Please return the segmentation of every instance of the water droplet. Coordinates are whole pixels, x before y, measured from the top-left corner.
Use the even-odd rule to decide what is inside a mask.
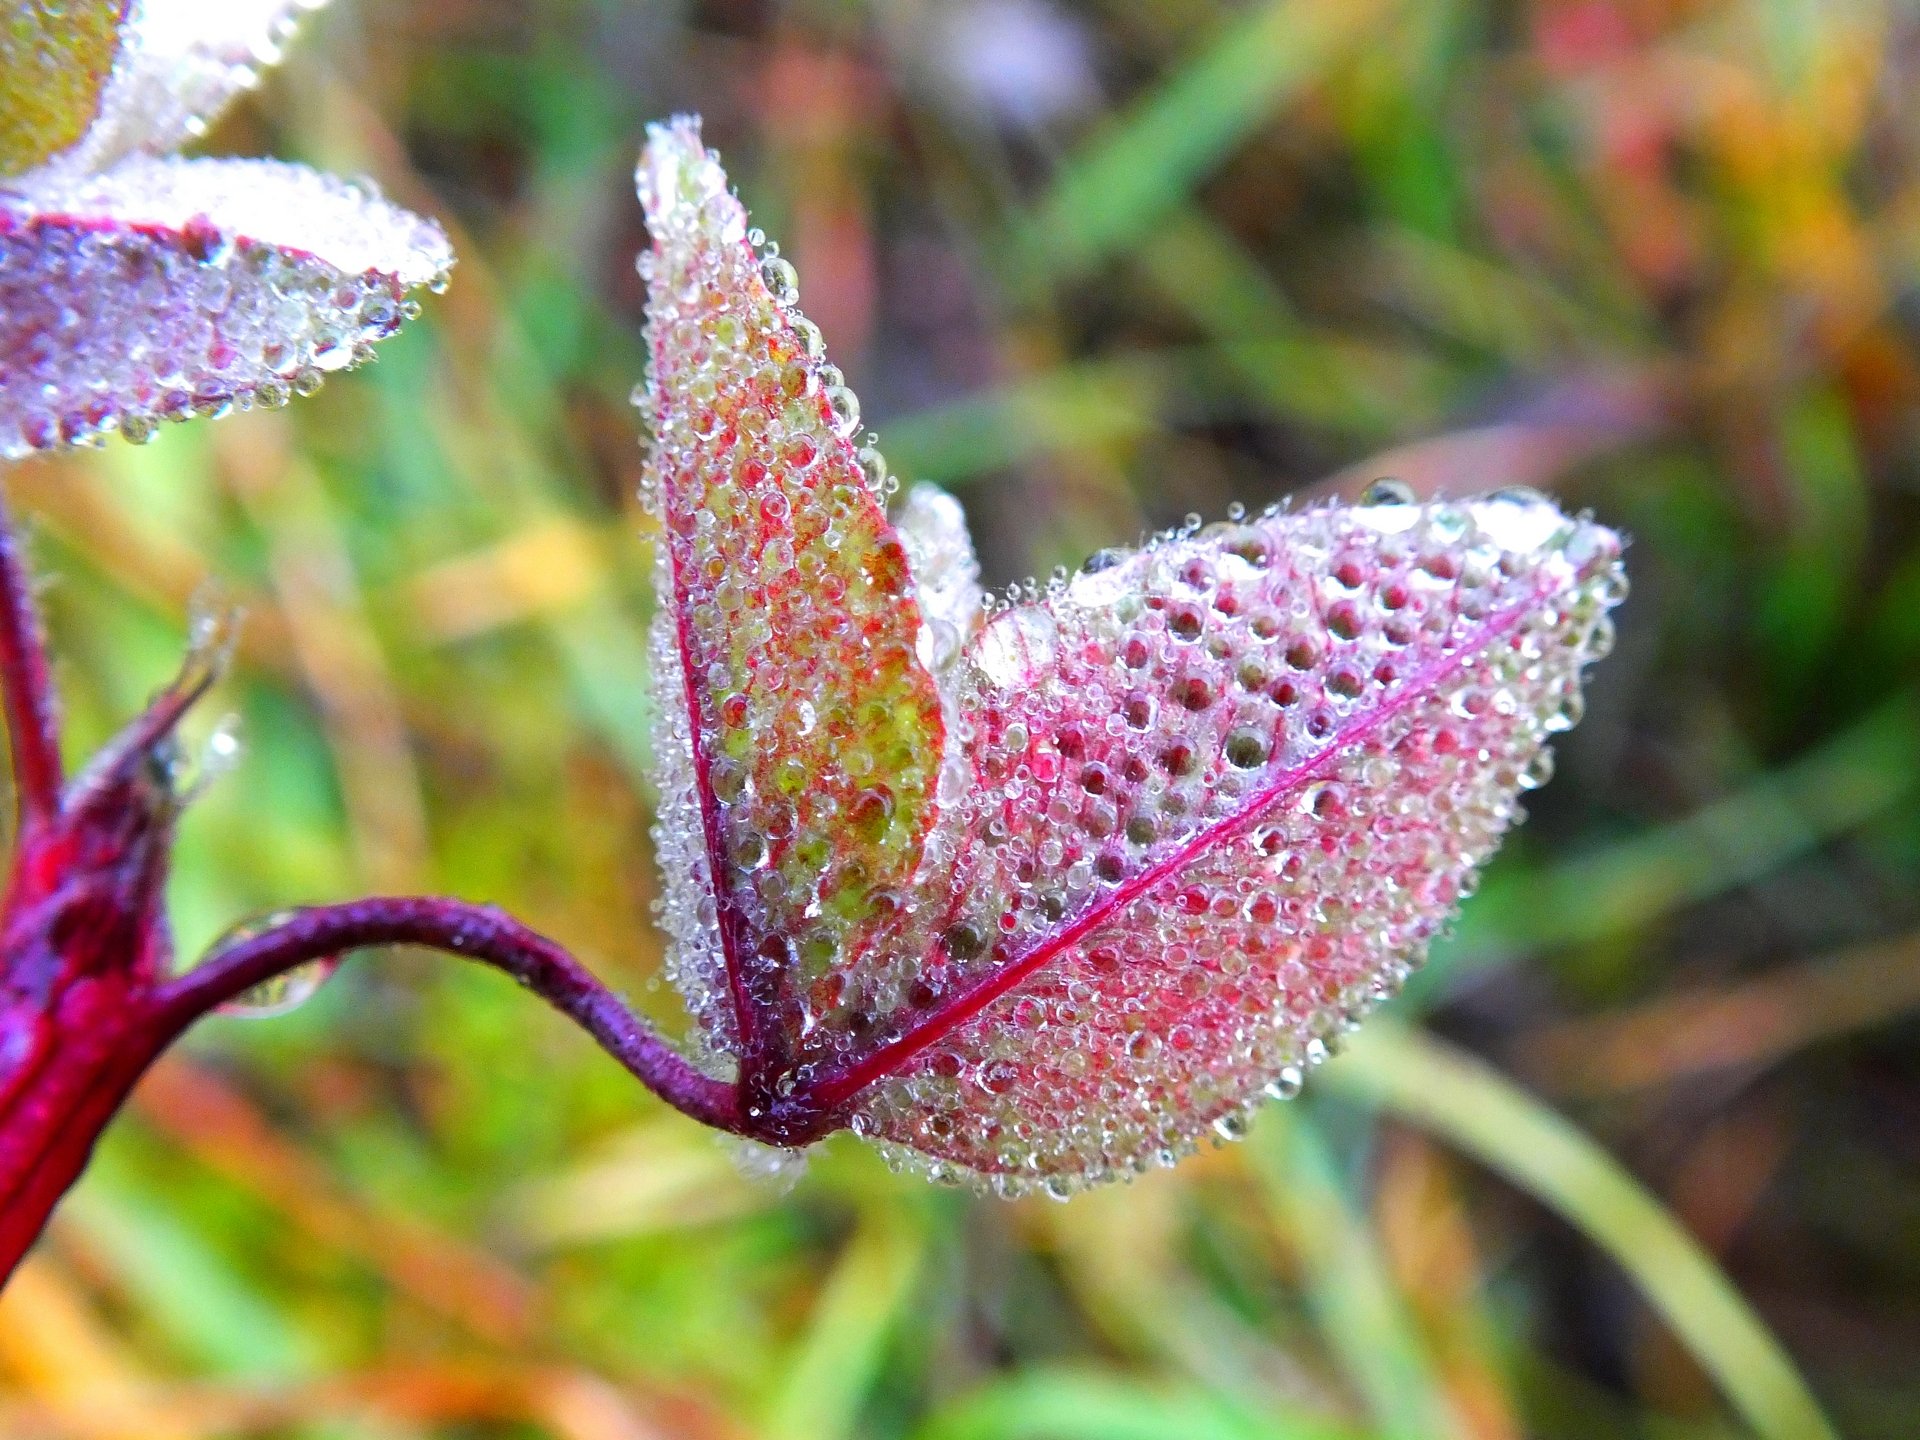
[[[253,986],[218,1007],[218,1013],[235,1018],[252,1019],[268,1019],[283,1016],[299,1008],[310,1000],[338,970],[342,957],[335,956],[310,961]]]
[[[1304,1074],[1300,1067],[1290,1065],[1282,1068],[1265,1087],[1265,1093],[1271,1098],[1278,1100],[1292,1100],[1300,1094],[1304,1085]]]
[[[860,428],[860,405],[854,392],[843,384],[835,384],[827,387],[825,393],[835,429],[841,436],[850,438]]]
[[[784,308],[797,304],[799,296],[797,272],[791,263],[775,254],[762,260],[760,271],[762,279],[775,302]]]
[[[1545,785],[1552,777],[1554,770],[1554,762],[1551,750],[1541,748],[1519,773],[1518,782],[1520,788],[1527,790],[1537,789]]]
[[[1240,728],[1230,733],[1225,744],[1225,755],[1230,764],[1241,769],[1252,769],[1264,764],[1268,757],[1269,751],[1265,737],[1257,731],[1247,728]]]
[[[1221,1141],[1234,1142],[1245,1138],[1249,1128],[1246,1118],[1238,1112],[1230,1112],[1215,1119],[1212,1123],[1212,1128]]]
[[[1372,482],[1361,492],[1359,503],[1364,506],[1413,505],[1418,497],[1410,484],[1395,477],[1382,477]]]

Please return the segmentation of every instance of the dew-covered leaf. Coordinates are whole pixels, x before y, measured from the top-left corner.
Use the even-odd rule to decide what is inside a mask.
[[[845,1123],[916,1167],[1014,1192],[1040,1184],[1059,1191],[1177,1157],[1210,1132],[1232,1135],[1262,1094],[1288,1094],[1370,1006],[1399,988],[1549,768],[1547,740],[1579,717],[1581,668],[1611,645],[1609,609],[1624,592],[1618,537],[1528,491],[1426,506],[1389,487],[1359,505],[1279,512],[1096,555],[1071,582],[987,604],[959,505],[926,486],[909,494],[892,529],[861,473],[837,380],[792,304],[793,272],[760,244],[689,121],[655,132],[639,176],[656,244],[641,266],[651,284],[650,493],[665,528],[657,665],[665,714],[659,835],[674,967],[718,1064],[736,1061],[763,1138],[803,1140]]]
[[[106,173],[38,187],[33,194],[0,197],[0,457],[84,442],[117,429],[136,440],[147,437],[159,420],[222,414],[233,406],[276,405],[319,384],[324,373],[358,362],[410,315],[409,287],[441,284],[453,257],[440,228],[364,191],[302,167],[261,160],[157,160],[135,157]]]
[[[1461,504],[1382,504],[1281,513],[1163,541],[1131,556],[1109,551],[1040,600],[1000,610],[971,643],[955,681],[954,705],[966,719],[971,785],[953,807],[960,860],[935,896],[946,917],[918,969],[924,1004],[881,1025],[886,1037],[824,1083],[823,1098],[854,1097],[857,1128],[940,1170],[968,1172],[1004,1189],[1065,1188],[1174,1158],[1212,1129],[1230,1135],[1262,1093],[1290,1093],[1339,1036],[1418,965],[1533,788],[1550,773],[1546,739],[1578,718],[1580,669],[1610,646],[1609,608],[1623,592],[1617,537],[1527,492]]]
[[[889,953],[935,811],[945,734],[905,546],[883,510],[884,469],[858,436],[858,403],[823,357],[819,333],[797,310],[791,266],[749,239],[746,215],[691,119],[653,128],[636,177],[654,244],[640,265],[649,283],[650,386],[637,397],[654,432],[646,489],[663,522],[661,592],[655,663],[663,712],[686,720],[663,727],[657,840],[667,880],[662,916],[673,939],[671,966],[712,1047],[739,1057],[748,1079],[772,1073],[822,1036],[861,1031],[897,997],[863,992],[848,979],[864,956]]]
[[[0,0],[0,181],[22,174],[79,142],[97,116],[119,46],[124,0]]]
[[[119,54],[98,106],[98,116],[78,145],[60,157],[57,170],[64,174],[103,170],[133,154],[163,155],[198,138],[236,96],[257,84],[264,70],[276,65],[302,14],[320,8],[324,0],[131,0]]]

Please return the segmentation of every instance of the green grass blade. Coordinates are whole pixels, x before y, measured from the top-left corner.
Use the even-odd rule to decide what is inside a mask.
[[[1314,1422],[1253,1414],[1212,1392],[1190,1387],[1159,1386],[1125,1378],[1065,1370],[1037,1370],[975,1390],[917,1431],[916,1440],[1358,1440],[1348,1432]]]
[[[1561,1214],[1623,1267],[1757,1435],[1769,1440],[1837,1440],[1837,1434],[1780,1344],[1706,1252],[1656,1199],[1591,1139],[1493,1069],[1433,1039],[1378,1023],[1353,1044],[1351,1054],[1325,1072],[1326,1083],[1360,1100],[1379,1106],[1455,1144]]]
[[[261,1292],[233,1267],[228,1257],[211,1251],[190,1226],[172,1213],[140,1203],[109,1160],[64,1204],[62,1221],[84,1235],[88,1246],[109,1260],[118,1281],[140,1312],[165,1327],[171,1343],[216,1373],[257,1377],[289,1377],[310,1371],[318,1358],[313,1340],[287,1319],[276,1297]]]
[[[1283,0],[1258,7],[1226,28],[1195,58],[1118,120],[1071,162],[1019,232],[1015,272],[1030,281],[1066,280],[1135,243],[1258,125],[1324,73],[1330,64],[1376,27],[1389,7],[1380,0]]]
[[[1438,1378],[1366,1220],[1344,1192],[1326,1144],[1305,1112],[1277,1107],[1265,1115],[1251,1143],[1249,1154],[1269,1207],[1298,1250],[1306,1268],[1307,1302],[1320,1330],[1365,1400],[1384,1440],[1429,1440],[1455,1432]]]
[[[1409,990],[1421,996],[1434,994],[1443,978],[1525,952],[1590,942],[1626,933],[1687,904],[1705,900],[1767,876],[1818,846],[1881,815],[1910,796],[1920,776],[1920,700],[1904,692],[1807,754],[1679,821],[1593,850],[1545,872],[1513,874],[1498,868],[1461,920],[1458,939],[1444,947]]]
[[[851,1433],[861,1404],[880,1374],[888,1346],[900,1322],[926,1258],[927,1236],[921,1213],[911,1206],[875,1207],[865,1215],[829,1277],[785,1377],[776,1394],[766,1431],[771,1440],[831,1440]]]
[[[1057,453],[1134,447],[1164,430],[1214,422],[1269,417],[1292,419],[1363,440],[1379,434],[1389,410],[1431,418],[1438,416],[1447,387],[1441,369],[1389,346],[1303,334],[1143,351],[1057,368],[887,423],[885,451],[904,476],[956,488],[991,472]]]

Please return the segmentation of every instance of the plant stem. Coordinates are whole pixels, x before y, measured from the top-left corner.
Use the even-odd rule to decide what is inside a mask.
[[[146,1068],[194,1021],[253,987],[303,965],[367,946],[416,944],[481,962],[512,976],[581,1026],[615,1059],[666,1102],[706,1125],[742,1134],[751,1129],[739,1085],[704,1075],[563,948],[494,908],[438,897],[382,897],[298,910],[220,949],[195,970],[155,986],[142,937],[165,936],[156,906],[160,871],[126,861],[144,855],[163,868],[171,817],[141,800],[126,771],[152,752],[219,673],[218,657],[203,655],[95,763],[68,794],[59,752],[56,707],[32,592],[4,504],[0,504],[0,693],[11,744],[20,824],[0,928],[8,946],[0,961],[0,1285],[39,1236],[54,1206],[83,1172],[100,1133]],[[42,852],[60,857],[51,870],[21,861]],[[72,872],[82,854],[94,871]],[[132,921],[129,935],[109,922]]]
[[[4,502],[0,499],[0,698],[4,704],[13,760],[14,779],[21,830],[56,813],[63,782],[56,704],[31,588]]]
[[[360,947],[402,944],[418,945],[489,965],[510,975],[580,1025],[615,1059],[664,1101],[701,1123],[736,1133],[746,1133],[736,1085],[703,1074],[562,947],[495,908],[443,897],[379,897],[298,910],[266,929],[224,947],[198,967],[164,986],[156,996],[163,1045],[196,1019],[247,990],[309,962],[331,958]]]
[[[51,1212],[84,1170],[100,1133],[163,1045],[151,1028],[139,1025],[139,1010],[131,1007],[94,1022],[71,1027],[49,1020],[34,1041],[31,1055],[13,1057],[18,1063],[0,1100],[0,1286],[4,1284],[43,1229]]]
[[[218,951],[201,966],[153,990],[127,989],[117,975],[99,982],[86,1005],[59,1004],[55,1013],[0,1016],[0,1060],[6,1064],[0,1083],[0,1285],[4,1284],[88,1162],[98,1137],[147,1067],[192,1023],[226,1001],[304,964],[368,946],[414,944],[487,964],[517,979],[585,1029],[606,1051],[663,1100],[701,1123],[734,1133],[749,1133],[737,1085],[705,1075],[673,1049],[617,996],[560,946],[493,908],[442,897],[382,897],[300,910]]]

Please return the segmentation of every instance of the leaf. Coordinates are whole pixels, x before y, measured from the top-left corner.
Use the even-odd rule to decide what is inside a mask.
[[[326,0],[133,0],[122,30],[122,45],[94,122],[77,147],[59,158],[55,170],[66,175],[104,170],[132,154],[164,155],[198,138],[236,96],[257,84],[263,71],[278,62],[301,14],[319,8]]]
[[[655,432],[646,490],[664,521],[655,668],[662,711],[688,720],[661,735],[657,840],[668,882],[663,917],[675,942],[670,966],[714,1047],[742,1056],[749,1081],[866,1027],[900,1002],[898,967],[848,973],[896,932],[932,819],[945,738],[939,696],[918,651],[922,627],[905,545],[883,509],[877,456],[856,449],[857,403],[825,360],[818,331],[795,309],[791,266],[749,244],[745,212],[691,119],[653,128],[636,177],[654,244],[641,266],[649,281],[650,384],[640,397]]]
[[[1012,1193],[1042,1183],[1057,1191],[1175,1159],[1212,1130],[1233,1135],[1264,1091],[1284,1093],[1418,963],[1519,811],[1517,795],[1547,778],[1546,738],[1578,718],[1580,669],[1612,643],[1606,611],[1624,592],[1617,537],[1528,491],[1423,507],[1392,491],[1370,504],[1265,515],[1095,556],[1074,580],[988,608],[956,503],[925,488],[908,497],[897,532],[880,509],[838,378],[792,305],[792,270],[757,238],[690,120],[655,129],[639,173],[650,224],[651,492],[665,529],[657,665],[664,725],[658,829],[674,968],[718,1068],[737,1063],[750,1126],[795,1144],[843,1123],[886,1143],[894,1159]]]
[[[1104,551],[1070,582],[994,616],[971,645],[956,689],[973,781],[956,805],[959,859],[947,883],[920,903],[941,918],[918,980],[936,999],[823,1084],[823,1103],[859,1095],[857,1127],[1016,1189],[1044,1178],[1054,1189],[1175,1158],[1213,1127],[1230,1135],[1265,1088],[1291,1092],[1307,1067],[1415,967],[1518,812],[1517,793],[1546,779],[1545,740],[1579,715],[1579,669],[1611,643],[1605,609],[1621,594],[1617,538],[1528,492],[1458,505],[1388,504],[1279,513],[1164,540],[1130,556]]]
[[[412,313],[404,294],[412,286],[443,283],[452,255],[440,228],[358,188],[294,165],[261,160],[132,160],[107,173],[0,199],[0,351],[10,362],[0,376],[0,458],[89,441],[117,428],[131,439],[145,439],[159,420],[222,414],[234,406],[275,405],[318,386],[324,373],[357,363]]]
[[[58,6],[42,0],[0,0],[0,155],[0,180],[21,175],[80,140],[98,113],[119,44],[124,0],[71,0]]]

